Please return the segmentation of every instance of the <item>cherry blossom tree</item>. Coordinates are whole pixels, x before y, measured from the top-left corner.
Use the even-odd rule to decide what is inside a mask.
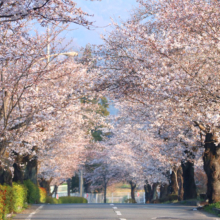
[[[39,35],[31,36],[28,32],[28,28],[25,22],[21,22],[19,27],[11,25],[11,30],[8,29],[9,25],[1,26],[3,43],[1,47],[2,54],[1,65],[1,99],[0,104],[1,108],[0,112],[1,156],[1,166],[11,167],[14,162],[16,163],[16,172],[21,173],[22,168],[20,166],[24,156],[27,160],[26,154],[37,155],[42,177],[52,179],[62,173],[64,178],[73,174],[73,172],[83,159],[81,153],[85,143],[88,143],[89,135],[89,128],[92,129],[91,124],[91,120],[96,120],[96,124],[104,124],[102,117],[97,115],[98,104],[94,105],[89,112],[85,109],[91,104],[84,104],[79,100],[86,94],[92,75],[88,76],[87,65],[77,64],[72,57],[60,57],[65,47],[57,49],[55,42],[51,50],[50,62],[47,61],[48,55],[45,50],[48,43],[48,35]],[[55,27],[50,34],[50,40],[54,41],[59,34],[65,27],[59,28]],[[33,150],[33,146],[37,146],[37,151]],[[57,171],[52,174],[55,167]],[[75,162],[71,166],[71,160]],[[46,172],[51,175],[45,175]],[[68,160],[69,166],[66,165]]]
[[[0,169],[6,169],[14,167],[14,181],[23,181],[23,178],[31,178],[36,183],[38,174],[43,181],[47,183],[53,181],[57,183],[68,177],[71,177],[73,173],[84,160],[83,154],[85,145],[89,142],[91,134],[88,131],[93,128],[90,121],[96,120],[96,124],[104,124],[102,117],[97,115],[97,111],[98,105],[93,105],[93,109],[89,113],[79,100],[86,95],[93,96],[88,92],[89,84],[92,80],[92,74],[88,75],[88,68],[90,64],[82,64],[76,63],[74,59],[70,57],[59,56],[67,50],[70,50],[69,45],[63,45],[62,39],[57,40],[60,33],[67,27],[66,23],[73,23],[89,28],[93,24],[87,19],[92,16],[78,8],[75,1],[48,0],[32,1],[2,0],[0,3],[0,26],[1,44],[0,69],[1,73],[0,88]],[[33,33],[33,21],[41,24],[42,26],[51,25],[51,31],[46,34]],[[7,170],[8,178],[11,184],[11,173]],[[50,54],[46,53],[46,49],[50,43]],[[24,177],[22,172],[24,164],[27,164],[25,170]]]
[[[179,151],[182,158],[185,152],[192,153],[198,160],[203,149],[204,168],[208,178],[208,187],[207,194],[210,202],[216,202],[220,200],[218,190],[219,181],[217,177],[219,170],[218,152],[219,136],[219,113],[218,93],[219,87],[218,66],[218,46],[219,42],[218,31],[218,13],[219,1],[213,1],[171,1],[163,0],[159,1],[140,1],[140,10],[129,20],[120,25],[114,23],[115,29],[105,39],[105,45],[100,47],[100,52],[103,56],[105,64],[99,73],[96,90],[104,90],[112,94],[112,99],[125,100],[136,105],[142,106],[141,112],[145,115],[153,130],[165,140],[164,150],[168,156],[172,152],[175,156]]]
[[[58,0],[41,0],[37,1],[33,0],[29,1],[30,0],[0,0],[0,23],[2,24],[17,21],[24,19],[31,20],[35,19],[39,21],[43,26],[49,23],[59,23],[63,22],[64,23],[69,22],[88,27],[92,25],[92,22],[88,21],[87,16],[92,16],[85,12],[83,12],[81,8],[77,8],[77,2],[70,0],[66,1]]]

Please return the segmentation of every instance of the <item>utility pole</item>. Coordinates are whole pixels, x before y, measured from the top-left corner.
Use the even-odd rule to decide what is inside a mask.
[[[83,197],[84,189],[83,184],[84,186],[83,181],[83,170],[81,170],[83,169],[79,170],[79,189],[80,197]]]

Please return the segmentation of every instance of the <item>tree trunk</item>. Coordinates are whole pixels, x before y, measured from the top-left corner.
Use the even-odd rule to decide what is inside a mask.
[[[24,176],[21,168],[19,164],[18,163],[14,163],[13,165],[14,169],[14,173],[13,182],[21,183],[22,185],[24,177]]]
[[[132,203],[136,203],[135,196],[135,192],[136,184],[131,181],[128,183],[130,183],[131,189],[131,197]]]
[[[10,170],[8,169],[4,169],[1,165],[0,167],[0,184],[2,185],[4,184],[12,186],[12,174]]]
[[[174,168],[171,175],[170,189],[170,193],[173,194],[178,195],[178,192],[179,188],[177,178],[177,168]]]
[[[3,139],[4,140],[0,141],[0,156],[2,157],[3,156],[4,157],[6,150],[7,146],[7,142],[5,137],[1,139]]]
[[[52,193],[51,194],[52,197],[54,193],[56,199],[58,187],[57,185],[54,185],[54,188]]]
[[[178,195],[178,200],[181,201],[183,200],[184,193],[183,184],[184,184],[183,179],[183,171],[181,166],[180,166],[177,172],[177,176],[179,188]]]
[[[161,184],[160,189],[160,199],[163,199],[168,198],[169,190],[168,184]]]
[[[106,197],[107,189],[107,185],[108,184],[104,183],[104,202],[105,204],[107,202]]]
[[[28,180],[29,179],[35,184],[37,184],[37,176],[38,170],[37,161],[37,157],[36,157],[32,159],[30,161],[28,156],[25,160],[28,160],[27,165],[25,169],[24,178],[24,180]]]
[[[159,183],[153,183],[152,191],[153,195],[153,200],[154,200],[158,199],[157,190],[157,186],[158,188]]]
[[[203,156],[204,165],[204,169],[206,173],[208,182],[207,183],[207,198],[209,199],[209,203],[213,203],[218,202],[220,201],[220,145],[216,146],[214,143],[214,139],[213,134],[209,133],[206,134],[205,145],[205,150]]]
[[[54,187],[55,189],[54,188],[55,195],[55,199],[57,197],[58,191],[58,186],[56,184]]]
[[[6,138],[3,136],[1,136],[3,140],[1,141],[0,142],[0,156],[1,160],[0,161],[0,184],[4,184],[12,186],[12,174],[9,168],[12,165],[10,160],[6,159],[8,158],[6,149],[8,144],[7,143]]]
[[[85,193],[91,193],[91,182],[86,182],[86,179],[84,182]]]
[[[152,192],[151,185],[150,184],[146,184],[145,186],[144,184],[145,196],[145,203],[150,203],[152,199],[151,194],[152,196]]]
[[[183,182],[184,196],[184,200],[192,199],[197,198],[196,187],[194,176],[194,164],[191,162],[187,161],[186,163],[182,163],[183,177]]]
[[[67,191],[68,195],[66,196],[70,196],[71,183],[71,179],[68,179],[67,182]]]

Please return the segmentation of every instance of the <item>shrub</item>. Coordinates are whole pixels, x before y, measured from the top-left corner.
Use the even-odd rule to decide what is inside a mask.
[[[61,203],[60,199],[53,198],[51,197],[46,197],[46,203],[53,204],[61,204]]]
[[[128,196],[124,196],[122,199],[122,203],[126,203],[126,202],[128,198]]]
[[[13,212],[13,207],[14,209],[13,204],[14,204],[13,195],[13,190],[11,186],[5,186],[6,188],[6,202],[5,200],[6,206],[6,212],[7,214]]]
[[[19,213],[22,209],[27,207],[27,202],[31,203],[38,202],[40,198],[39,190],[38,187],[29,180],[27,180],[24,185],[16,183],[13,183],[13,186],[1,185],[0,186],[0,220],[1,220],[5,219],[6,215],[13,212],[14,211]],[[43,196],[44,195],[43,188],[40,190],[42,191],[42,201],[47,199]]]
[[[130,198],[128,199],[127,200],[126,198],[125,203],[136,203],[136,201]]]
[[[162,203],[168,202],[169,201],[169,197],[167,196],[163,198],[161,198],[158,200]]]
[[[0,219],[3,219],[6,213],[6,187],[1,185],[0,186]]]
[[[45,203],[46,201],[47,193],[45,188],[41,187],[39,187],[40,197],[40,203]]]
[[[21,208],[26,208],[27,206],[27,190],[26,186],[22,185],[23,184],[13,183],[13,198],[14,200],[13,209],[15,212],[19,212],[23,209]]]
[[[40,202],[40,194],[38,186],[34,184],[31,180],[26,180],[25,179],[24,184],[27,188],[28,189],[27,192],[27,200],[29,204],[38,203]]]
[[[169,201],[173,201],[178,200],[178,195],[174,194],[170,194],[168,195]]]
[[[6,214],[11,213],[13,210],[13,194],[12,187],[4,185],[5,186],[0,185],[0,220],[5,219]]]
[[[71,197],[65,196],[67,197],[60,197],[59,200],[60,200],[62,204],[73,203],[88,203],[87,199],[86,199],[82,197]]]

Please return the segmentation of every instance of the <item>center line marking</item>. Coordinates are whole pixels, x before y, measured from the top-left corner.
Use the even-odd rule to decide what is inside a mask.
[[[118,215],[122,215],[120,211],[116,211],[117,216]]]
[[[41,209],[43,208],[43,205],[42,205],[36,210]]]

